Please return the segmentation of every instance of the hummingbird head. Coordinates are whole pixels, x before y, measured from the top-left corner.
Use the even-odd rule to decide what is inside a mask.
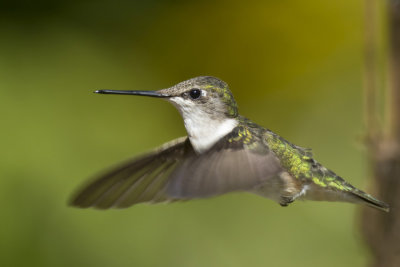
[[[197,152],[203,152],[232,130],[239,122],[235,119],[239,116],[236,102],[226,83],[217,78],[209,76],[200,76],[179,83],[169,88],[156,91],[128,91],[106,90],[99,90],[95,93],[110,94],[138,95],[162,98],[172,103],[182,115],[191,143]]]
[[[191,112],[202,113],[206,117],[217,120],[222,120],[225,118],[234,118],[238,116],[238,111],[236,102],[227,84],[221,80],[217,78],[209,76],[202,76],[194,78],[182,82],[172,87],[157,91],[158,93],[168,96],[168,101],[172,103],[180,112],[184,117],[189,116]]]

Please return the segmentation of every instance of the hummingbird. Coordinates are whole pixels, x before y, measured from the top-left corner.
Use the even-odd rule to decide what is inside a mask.
[[[144,96],[164,99],[174,105],[182,116],[187,133],[187,136],[176,139],[165,144],[151,152],[128,161],[98,177],[86,185],[72,198],[71,205],[82,208],[92,207],[97,209],[124,208],[140,203],[152,203],[182,201],[212,197],[231,192],[249,192],[275,201],[282,206],[287,206],[296,200],[336,201],[365,204],[371,207],[388,212],[389,205],[358,189],[315,160],[310,149],[294,145],[277,134],[255,123],[239,114],[236,102],[227,84],[218,78],[207,76],[200,76],[179,83],[169,88],[156,91],[140,91],[96,90],[97,94],[110,94]]]

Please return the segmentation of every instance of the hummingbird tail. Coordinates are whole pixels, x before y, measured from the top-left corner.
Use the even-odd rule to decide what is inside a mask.
[[[351,191],[351,192],[354,197],[362,203],[363,203],[369,206],[377,209],[382,211],[389,212],[390,208],[389,205],[384,202],[381,201],[362,191],[357,189],[355,189]]]

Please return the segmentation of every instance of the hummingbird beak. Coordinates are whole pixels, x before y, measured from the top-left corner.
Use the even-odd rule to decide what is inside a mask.
[[[165,94],[161,93],[158,91],[139,91],[133,90],[129,91],[117,90],[111,90],[105,89],[103,90],[97,90],[93,93],[106,94],[113,94],[130,95],[147,96],[151,97],[164,98],[170,97],[170,95]]]

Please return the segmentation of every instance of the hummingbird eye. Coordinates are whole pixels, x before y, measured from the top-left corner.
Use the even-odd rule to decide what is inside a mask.
[[[201,95],[201,90],[199,89],[193,89],[189,91],[189,94],[192,99],[196,99],[200,97]]]

